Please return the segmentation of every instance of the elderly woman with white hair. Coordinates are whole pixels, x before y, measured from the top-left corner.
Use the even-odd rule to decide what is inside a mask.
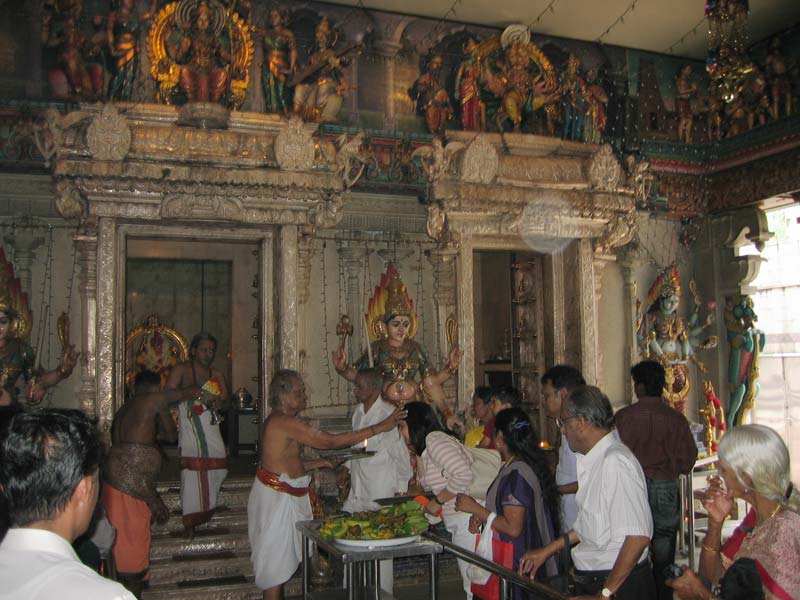
[[[762,425],[743,425],[730,429],[719,443],[719,470],[723,485],[718,481],[712,484],[703,502],[709,517],[708,531],[703,541],[698,574],[688,569],[670,584],[680,599],[716,599],[713,588],[736,559],[748,558],[756,562],[766,598],[787,599],[800,598],[800,498],[790,478],[790,461],[788,449],[778,434],[770,428]],[[730,512],[735,498],[742,498],[752,507],[731,538],[723,544],[721,538],[722,524]],[[712,590],[705,586],[703,580],[711,584]]]

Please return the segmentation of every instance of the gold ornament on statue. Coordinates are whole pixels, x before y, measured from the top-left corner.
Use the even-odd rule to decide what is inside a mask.
[[[15,275],[13,265],[5,257],[4,249],[0,246],[0,312],[5,313],[12,321],[8,337],[14,339],[25,339],[30,336],[32,325],[32,315],[28,303],[27,295],[22,290],[19,280]]]

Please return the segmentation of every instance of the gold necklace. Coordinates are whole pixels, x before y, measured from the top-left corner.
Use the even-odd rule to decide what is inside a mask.
[[[783,507],[779,502],[777,505],[772,511],[769,515],[766,520],[770,519],[780,512]]]

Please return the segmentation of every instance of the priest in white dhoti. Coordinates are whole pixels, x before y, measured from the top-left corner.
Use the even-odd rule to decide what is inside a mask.
[[[354,512],[380,509],[374,500],[407,493],[409,481],[413,476],[409,450],[397,428],[379,434],[354,446],[376,452],[375,456],[347,461],[337,474],[337,482],[344,485],[349,474],[350,492],[343,506],[343,511]],[[362,369],[357,373],[354,385],[354,394],[358,404],[352,417],[352,427],[354,431],[378,424],[393,413],[395,406],[381,398],[383,379],[379,369]],[[393,570],[392,559],[381,561],[380,570],[381,588],[392,594],[393,582]]]
[[[176,365],[171,371],[165,386],[166,390],[192,388],[201,390],[197,399],[182,402],[177,406],[178,416],[179,444],[181,461],[181,499],[184,528],[192,536],[195,528],[211,519],[217,506],[220,490],[227,474],[227,452],[219,428],[219,411],[226,408],[229,397],[228,388],[222,373],[211,366],[217,349],[217,339],[207,332],[201,332],[194,336],[190,346],[190,361]]]

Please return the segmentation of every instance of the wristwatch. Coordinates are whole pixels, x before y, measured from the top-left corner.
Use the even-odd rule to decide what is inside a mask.
[[[604,587],[601,591],[601,597],[604,598],[612,598],[613,596],[613,592],[609,589]]]

